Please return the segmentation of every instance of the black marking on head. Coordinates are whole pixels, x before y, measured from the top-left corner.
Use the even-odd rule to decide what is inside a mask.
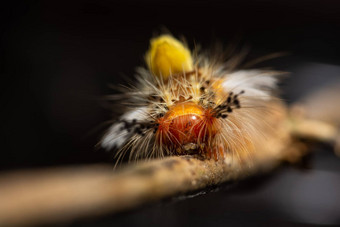
[[[242,91],[237,94],[235,94],[232,92],[230,92],[226,100],[225,101],[214,108],[215,112],[215,117],[219,118],[220,117],[225,118],[229,115],[225,113],[232,113],[234,109],[238,109],[241,108],[240,102],[239,99],[239,95],[244,93],[243,89]]]
[[[142,122],[138,122],[137,119],[133,119],[130,121],[126,120],[122,120],[120,121],[123,125],[119,128],[121,131],[126,130],[129,134],[130,132],[143,136],[147,133],[147,131],[150,129],[155,127],[155,123],[154,121]],[[157,127],[156,130],[158,127],[157,125]]]
[[[150,94],[147,98],[148,100],[153,101],[158,101],[162,103],[164,103],[165,102],[163,98],[162,97],[158,95],[153,93],[154,94]]]
[[[142,134],[142,129],[140,127],[136,127],[134,130],[134,132],[138,134]]]
[[[159,113],[157,116],[157,118],[160,118],[164,116],[164,113]]]
[[[228,115],[227,114],[223,114],[220,116],[224,119],[228,117]]]
[[[159,125],[159,123],[153,123],[153,129],[154,127],[153,133],[155,134],[157,132]]]
[[[155,101],[157,100],[158,96],[157,94],[151,94],[148,96],[148,100]]]

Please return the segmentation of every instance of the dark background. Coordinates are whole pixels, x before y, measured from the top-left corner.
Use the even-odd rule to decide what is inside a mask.
[[[276,52],[289,51],[290,55],[260,64],[293,73],[281,83],[283,98],[290,104],[317,88],[340,79],[340,7],[338,1],[313,0],[309,1],[177,1],[92,1],[9,1],[0,7],[1,27],[0,56],[1,94],[1,148],[0,171],[17,169],[104,162],[113,164],[113,153],[93,149],[105,128],[102,123],[111,119],[111,111],[99,100],[102,96],[112,94],[107,84],[118,84],[133,78],[135,67],[143,64],[143,56],[147,48],[150,37],[166,29],[176,36],[185,36],[191,48],[198,42],[204,49],[210,47],[216,41],[250,47],[249,59]],[[268,176],[243,183],[233,191],[224,186],[218,192],[178,202],[153,205],[139,210],[100,219],[77,222],[73,225],[105,226],[112,224],[130,225],[134,224],[193,225],[225,225],[276,223],[287,224],[302,223],[331,224],[340,223],[340,190],[332,190],[340,187],[339,162],[333,154],[330,147],[325,146],[317,149],[307,172],[301,172],[295,169],[285,168],[273,177]],[[243,194],[238,192],[248,188]]]

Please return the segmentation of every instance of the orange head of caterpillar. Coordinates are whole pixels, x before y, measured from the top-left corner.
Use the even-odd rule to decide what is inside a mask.
[[[204,148],[213,138],[217,132],[217,124],[216,119],[211,109],[206,109],[199,105],[192,102],[189,101],[178,103],[172,106],[164,116],[158,119],[158,128],[156,133],[157,142],[162,146],[166,146],[170,150],[174,151],[178,154],[188,154],[205,152]]]

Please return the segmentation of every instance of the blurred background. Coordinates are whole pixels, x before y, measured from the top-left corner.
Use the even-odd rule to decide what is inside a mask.
[[[295,1],[282,0],[274,1],[243,0],[219,1],[157,1],[153,0],[139,1],[127,0],[123,2],[85,0],[81,1],[9,1],[0,8],[1,26],[0,54],[1,96],[1,143],[0,174],[10,170],[95,163],[113,163],[113,154],[94,148],[105,129],[102,123],[111,119],[112,113],[100,100],[103,96],[113,93],[108,84],[124,84],[134,76],[136,66],[144,65],[143,56],[148,47],[149,39],[154,35],[166,30],[178,37],[184,36],[191,48],[199,44],[206,50],[218,41],[227,47],[230,43],[251,49],[246,59],[250,60],[269,54],[288,51],[289,55],[261,63],[257,67],[270,67],[292,73],[280,83],[282,96],[287,103],[293,103],[327,85],[340,83],[340,4],[336,1],[325,0]],[[244,182],[219,187],[212,193],[199,192],[200,196],[188,196],[150,205],[136,210],[94,219],[75,221],[66,225],[75,226],[145,225],[182,226],[192,225],[203,226],[209,225],[226,226],[277,224],[285,225],[302,224],[340,224],[340,160],[333,154],[331,146],[323,144],[313,148],[315,152],[306,160],[306,164],[298,168],[286,167],[268,176],[257,177]]]

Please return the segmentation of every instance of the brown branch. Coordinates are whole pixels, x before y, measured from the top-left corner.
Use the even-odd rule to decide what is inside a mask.
[[[255,152],[249,156],[239,159],[227,154],[223,160],[215,161],[192,156],[168,157],[161,160],[156,160],[127,165],[119,170],[114,170],[110,165],[94,165],[90,166],[21,171],[4,174],[0,177],[0,226],[25,225],[60,222],[73,220],[77,218],[97,215],[129,209],[145,203],[214,185],[224,182],[238,180],[263,171],[269,171],[280,164],[284,160],[295,160],[303,154],[303,148],[292,142],[290,135],[292,134],[301,136],[307,132],[311,132],[310,128],[318,128],[322,123],[306,121],[302,119],[288,120],[281,119],[276,136],[268,139],[261,150]],[[314,134],[314,138],[323,138],[323,133],[318,135]]]
[[[0,180],[0,226],[8,225],[52,222],[57,221],[65,221],[84,216],[91,216],[108,212],[119,211],[134,207],[143,203],[152,201],[180,193],[203,188],[209,185],[215,185],[227,181],[243,178],[264,166],[267,168],[272,167],[279,162],[279,157],[268,157],[259,161],[250,168],[235,161],[227,161],[201,160],[197,158],[188,156],[166,158],[136,165],[128,166],[117,173],[109,166],[95,166],[53,169],[49,169],[40,171],[18,172],[5,175]]]

